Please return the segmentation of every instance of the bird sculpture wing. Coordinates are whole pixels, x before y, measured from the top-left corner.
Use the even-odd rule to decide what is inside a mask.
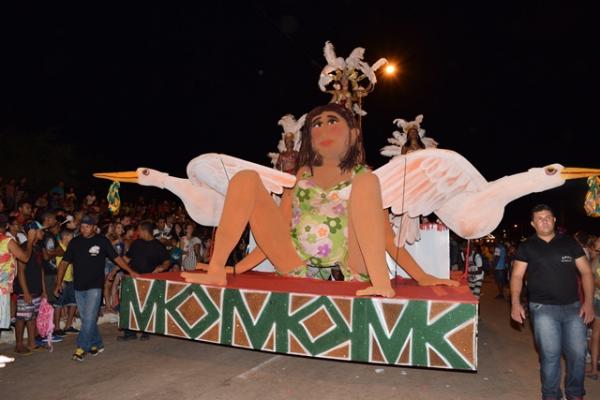
[[[478,192],[486,187],[487,183],[481,174],[473,167],[471,163],[459,154],[453,151],[432,148],[418,151],[395,157],[386,164],[374,171],[380,181],[384,208],[391,207],[393,213],[400,215],[407,213],[411,217],[430,214],[440,207],[457,194],[467,192]]]
[[[467,192],[478,192],[488,184],[481,175],[464,157],[452,151],[436,149],[427,149],[409,153],[405,155],[397,155],[385,165],[374,171],[380,180],[383,208],[391,207],[392,215],[392,222],[396,236],[396,246],[403,247],[406,243],[411,244],[420,239],[419,222],[419,215],[427,215],[436,210],[457,194]]]
[[[296,179],[294,175],[289,174],[264,166],[223,154],[210,153],[196,157],[188,163],[187,170],[187,174],[190,181],[195,185],[206,185],[225,196],[229,182],[236,173],[243,170],[252,170],[258,173],[265,187],[270,193],[281,194],[286,187],[293,187]]]
[[[205,184],[193,184],[190,180],[186,179],[173,178],[166,182],[165,187],[182,199],[185,208],[190,217],[199,224],[205,226],[218,226],[222,213],[224,204],[225,196],[224,196]]]

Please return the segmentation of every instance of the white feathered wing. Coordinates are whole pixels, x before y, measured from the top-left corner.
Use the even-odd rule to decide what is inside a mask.
[[[196,185],[206,185],[225,197],[230,180],[233,176],[240,171],[245,170],[252,170],[258,173],[265,187],[270,193],[281,194],[286,187],[292,187],[295,185],[296,177],[292,175],[261,165],[223,154],[209,153],[197,157],[193,159],[188,163],[187,170],[187,174],[190,181]]]

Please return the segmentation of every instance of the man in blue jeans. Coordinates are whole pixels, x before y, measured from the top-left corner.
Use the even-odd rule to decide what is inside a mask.
[[[105,278],[104,271],[106,258],[110,259],[121,268],[130,273],[132,277],[138,276],[117,253],[110,242],[105,236],[96,234],[96,221],[94,217],[87,215],[82,218],[80,229],[81,234],[70,241],[63,258],[58,267],[58,272],[54,293],[58,297],[62,287],[62,282],[68,265],[73,264],[73,279],[76,301],[82,323],[77,340],[77,347],[72,358],[77,361],[83,361],[87,352],[94,356],[105,350],[99,331],[97,323],[98,314],[102,299],[102,295]]]
[[[526,316],[520,297],[524,275],[527,270],[527,283],[529,298],[529,309],[532,320],[535,340],[538,348],[541,367],[542,400],[558,400],[563,398],[560,386],[561,368],[561,355],[565,354],[567,371],[565,385],[565,393],[568,400],[583,399],[584,393],[586,342],[586,325],[594,319],[594,313],[592,299],[594,286],[591,268],[582,248],[570,237],[555,233],[555,217],[549,206],[543,204],[532,208],[531,223],[536,233],[520,245],[516,254],[511,277],[511,318],[521,324]],[[580,273],[584,296],[583,304],[580,303],[577,277]]]

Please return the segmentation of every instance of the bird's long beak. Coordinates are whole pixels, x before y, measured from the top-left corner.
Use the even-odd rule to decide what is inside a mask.
[[[569,179],[587,178],[593,176],[600,176],[600,169],[585,168],[573,167],[564,167],[561,172],[561,177],[566,180]]]
[[[136,171],[127,171],[125,172],[112,172],[94,173],[93,176],[97,178],[107,179],[113,181],[123,182],[138,183],[138,175]]]

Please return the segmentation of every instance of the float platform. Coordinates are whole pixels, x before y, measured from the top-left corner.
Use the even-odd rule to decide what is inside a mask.
[[[124,279],[121,291],[120,327],[140,331],[254,350],[337,360],[420,367],[467,370],[477,370],[477,314],[478,302],[465,285],[458,287],[420,287],[413,280],[399,278],[395,280],[396,298],[356,297],[354,293],[367,284],[356,282],[336,282],[278,276],[273,273],[249,272],[235,276],[229,275],[227,287],[212,286],[187,283],[175,271]]]

